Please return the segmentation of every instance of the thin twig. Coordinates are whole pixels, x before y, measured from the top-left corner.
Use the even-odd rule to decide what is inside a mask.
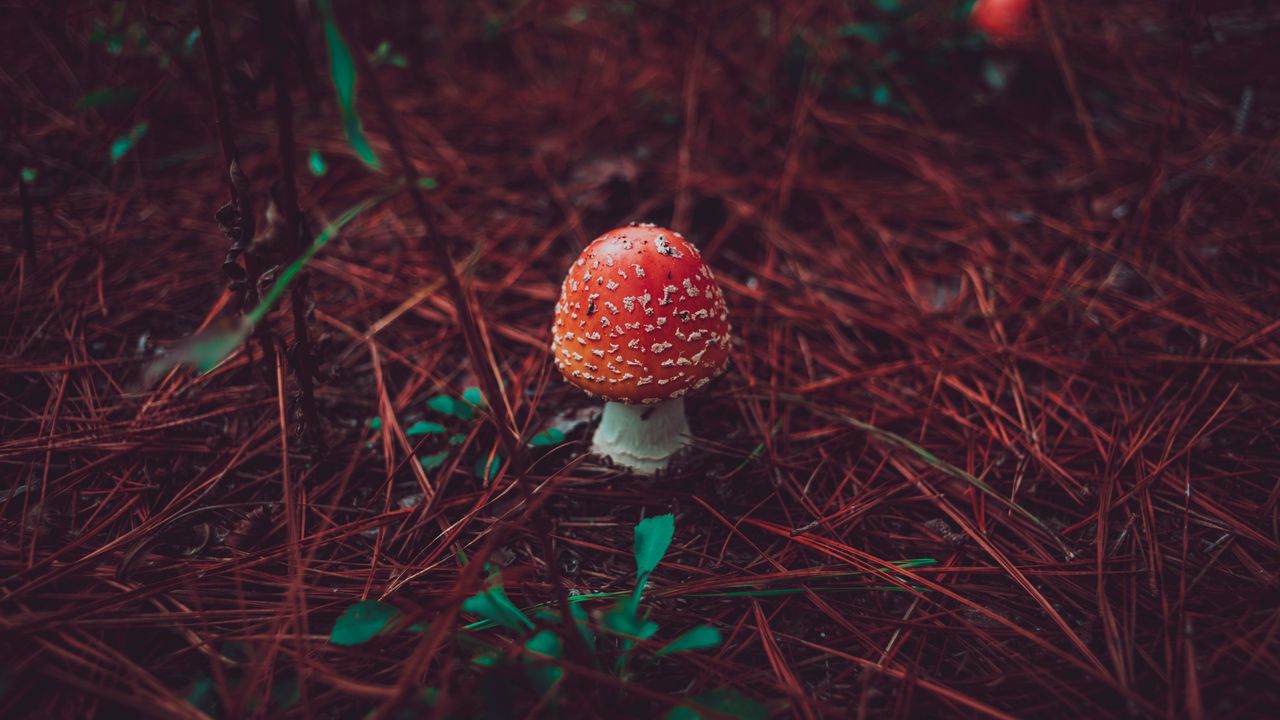
[[[430,208],[418,184],[420,177],[410,158],[395,115],[368,60],[366,51],[353,40],[353,54],[359,64],[362,75],[368,79],[370,89],[384,124],[387,136],[405,173],[407,189],[426,232],[426,244],[433,255],[437,265],[445,275],[447,288],[454,303],[469,358],[491,409],[501,445],[511,464],[511,470],[518,478],[524,470],[524,454],[515,425],[514,418],[495,365],[491,360],[468,295],[450,255],[446,241],[439,231]]]
[[[1050,16],[1051,6],[1048,0],[1038,0],[1038,8],[1042,24],[1049,41],[1053,53],[1068,90],[1076,116],[1084,131],[1090,150],[1099,169],[1106,168],[1106,158],[1096,133],[1092,119],[1080,93],[1077,80],[1068,60],[1061,38],[1058,33],[1054,19]]]
[[[293,129],[293,111],[286,78],[286,42],[282,24],[285,0],[269,0],[263,6],[263,38],[270,48],[270,60],[274,73],[277,149],[280,166],[279,191],[275,199],[283,220],[284,248],[291,260],[303,255],[310,243],[301,233],[295,173],[296,157]],[[319,447],[322,433],[314,397],[314,366],[307,322],[307,281],[304,273],[291,288],[290,300],[293,323],[293,345],[287,356],[300,391],[305,436],[315,447]]]
[[[224,71],[216,33],[211,17],[209,0],[197,0],[197,13],[206,63],[210,96],[214,106],[215,120],[230,196],[230,203],[218,211],[216,218],[231,244],[223,261],[223,271],[231,281],[232,288],[240,294],[240,311],[245,312],[257,302],[257,280],[265,268],[247,248],[254,235],[255,219],[253,214],[250,181],[240,161],[227,99],[223,87]],[[268,363],[273,362],[273,353],[263,339],[263,354]]]
[[[197,17],[208,73],[209,88],[215,111],[215,123],[219,138],[223,161],[223,167],[228,168],[239,159],[227,101],[222,85],[224,75],[216,33],[211,18],[209,0],[197,0]],[[234,199],[238,190],[233,183],[228,187]]]

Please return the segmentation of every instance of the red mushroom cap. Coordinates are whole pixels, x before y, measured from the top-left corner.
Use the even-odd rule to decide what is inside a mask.
[[[1014,42],[1028,39],[1034,30],[1031,21],[1032,5],[1031,0],[978,0],[971,10],[970,19],[971,24],[995,42]]]
[[[625,403],[654,403],[681,396],[722,372],[727,362],[730,330],[724,298],[709,268],[703,262],[696,247],[675,232],[648,223],[615,229],[597,238],[582,253],[568,271],[555,312],[552,351],[557,366],[568,381],[591,394]]]

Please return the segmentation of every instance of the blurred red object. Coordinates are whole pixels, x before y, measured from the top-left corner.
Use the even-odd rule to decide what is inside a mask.
[[[978,0],[971,10],[970,21],[972,25],[996,42],[1010,42],[1025,39],[1030,35],[1033,27],[1031,22],[1032,0]]]

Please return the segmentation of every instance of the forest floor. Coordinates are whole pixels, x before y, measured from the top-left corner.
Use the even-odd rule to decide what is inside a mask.
[[[357,159],[335,101],[321,17],[303,13],[289,42],[262,34],[254,4],[214,4],[231,124],[259,229],[281,170],[271,50],[289,46],[298,205],[313,232],[373,198],[307,265],[300,287],[314,360],[315,418],[304,410],[290,303],[267,315],[252,339],[207,373],[163,366],[194,333],[229,326],[250,297],[222,271],[229,244],[213,217],[230,195],[194,4],[29,3],[8,12],[0,86],[8,97],[0,238],[0,716],[605,717],[718,712],[737,717],[1262,717],[1280,707],[1280,82],[1280,15],[1266,3],[1048,2],[1026,41],[998,46],[972,33],[951,3],[550,3],[386,3],[359,14],[340,2],[339,24],[357,53],[373,53],[357,84],[363,127],[381,172]],[[567,267],[592,237],[633,220],[679,229],[700,248],[725,292],[735,335],[728,372],[687,400],[696,446],[676,469],[652,481],[626,476],[585,453],[599,404],[563,381],[549,359],[551,312]],[[438,247],[450,251],[524,449],[513,463],[500,442],[501,413],[473,403],[488,371],[473,365]],[[671,512],[675,539],[647,581],[634,641],[620,637],[616,602],[637,584],[636,524]],[[430,234],[403,187],[389,129],[370,98],[373,71],[404,135],[436,227]],[[253,247],[269,286],[292,247],[264,232]],[[666,642],[705,625],[703,649],[658,653]],[[558,614],[569,602],[586,611],[574,624]]]

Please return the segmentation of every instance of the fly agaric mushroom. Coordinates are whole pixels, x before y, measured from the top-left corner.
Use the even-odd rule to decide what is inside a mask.
[[[1031,15],[1033,9],[1031,0],[977,0],[970,13],[970,23],[992,40],[998,43],[1015,42],[1027,39],[1032,32]]]
[[[696,247],[675,232],[649,224],[636,224],[606,232],[589,245],[569,269],[556,307],[551,348],[557,367],[570,383],[607,401],[591,451],[639,474],[651,475],[665,469],[671,457],[687,443],[689,432],[684,410],[684,394],[705,384],[726,369],[730,332],[724,296]]]

